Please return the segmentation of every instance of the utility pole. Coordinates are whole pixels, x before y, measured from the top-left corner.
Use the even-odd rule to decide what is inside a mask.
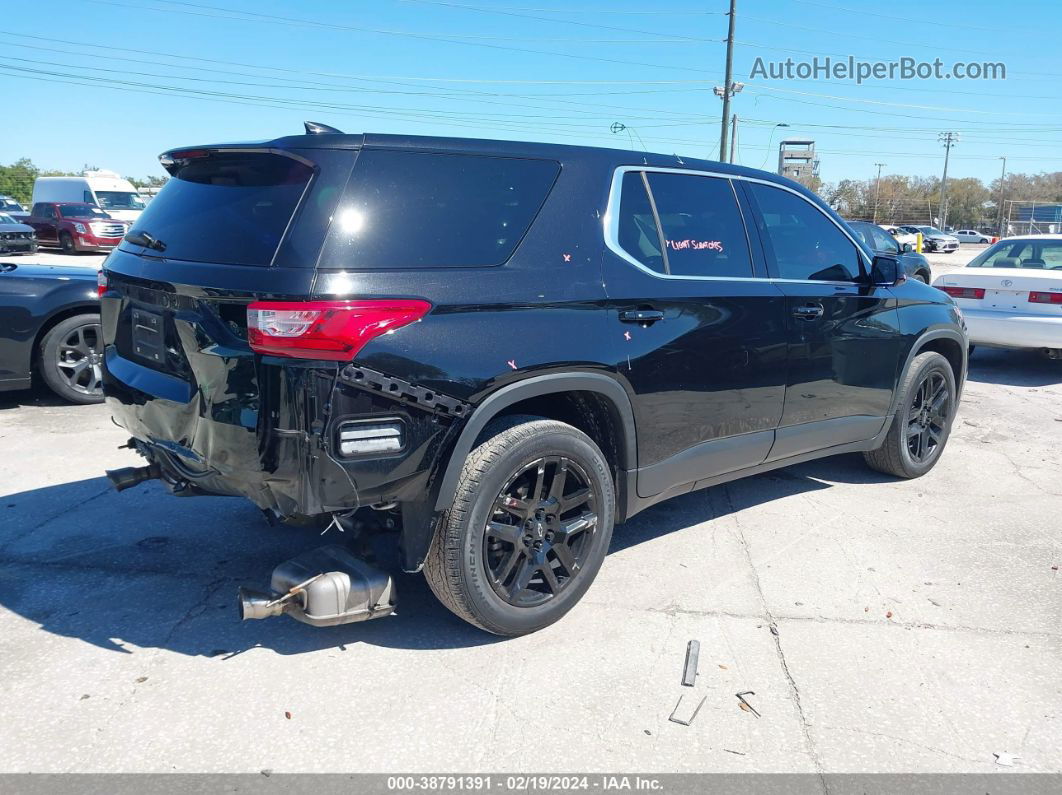
[[[948,208],[946,191],[947,187],[947,175],[950,152],[950,150],[958,141],[960,136],[957,132],[941,132],[937,139],[944,145],[946,152],[943,174],[941,183],[939,207],[941,219],[940,226],[942,230],[946,225]]]
[[[725,79],[721,98],[723,102],[721,121],[720,154],[720,160],[726,163],[727,151],[727,130],[730,114],[730,98],[735,93],[732,76],[733,60],[733,49],[735,30],[736,0],[730,0],[729,9],[729,21],[726,52]]]
[[[738,117],[736,113],[732,117],[730,141],[729,159],[727,162],[734,163],[737,137]]]
[[[879,201],[881,170],[887,164],[881,163],[874,163],[878,170],[876,180],[873,219],[873,224],[877,223]]]
[[[999,157],[1003,162],[1000,184],[998,224],[998,235],[1001,239],[1004,235],[1004,188],[1006,172],[1006,156]]]

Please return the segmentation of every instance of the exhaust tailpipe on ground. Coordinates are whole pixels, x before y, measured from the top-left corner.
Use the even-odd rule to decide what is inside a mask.
[[[343,546],[331,545],[313,550],[280,564],[274,569],[271,580],[272,594],[246,588],[239,588],[238,605],[241,620],[261,619],[284,614],[313,626],[330,626],[367,620],[390,615],[395,609],[396,596],[393,581],[388,574],[351,555]]]
[[[105,474],[117,491],[122,491],[135,486],[144,481],[162,478],[161,469],[157,463],[141,467],[130,467],[114,470],[107,470]]]

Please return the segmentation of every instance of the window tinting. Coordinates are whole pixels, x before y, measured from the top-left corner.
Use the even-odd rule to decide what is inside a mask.
[[[857,248],[824,213],[803,198],[784,190],[757,183],[749,183],[760,209],[777,266],[778,278],[800,280],[833,281],[855,281],[861,273]]]
[[[345,194],[334,217],[321,262],[328,268],[405,268],[488,266],[502,264],[512,255],[545,200],[560,168],[556,161],[469,155],[369,150],[361,152]]]
[[[699,276],[752,277],[752,267],[744,225],[729,181],[721,178],[657,172],[649,172],[648,178],[663,233],[668,269],[672,275]]]
[[[620,246],[629,254],[644,265],[660,273],[664,272],[659,233],[642,177],[641,172],[626,172],[623,177],[618,226],[618,238]]]
[[[166,258],[242,265],[270,265],[280,241],[313,172],[310,167],[289,157],[264,153],[231,153],[192,160],[170,179],[135,222],[130,234],[145,232],[164,243]]]

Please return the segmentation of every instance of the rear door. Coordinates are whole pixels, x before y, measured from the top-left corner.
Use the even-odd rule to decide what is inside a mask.
[[[774,282],[785,295],[789,362],[784,408],[771,460],[872,438],[882,427],[890,407],[899,365],[900,340],[896,301],[888,288],[872,286],[866,278],[868,258],[844,229],[810,200],[794,190],[759,182],[746,182],[747,193],[757,209],[755,216]]]
[[[746,234],[741,203],[729,178],[695,173],[632,168],[616,174],[609,207],[604,272],[618,370],[632,393],[638,436],[638,493],[647,497],[761,463],[767,455],[782,409],[786,355],[785,301],[782,294],[766,277],[758,250]]]

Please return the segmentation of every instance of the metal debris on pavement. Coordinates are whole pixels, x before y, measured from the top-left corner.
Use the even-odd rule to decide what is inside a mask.
[[[693,687],[698,673],[698,666],[700,643],[696,640],[691,640],[688,642],[681,684],[688,687]]]
[[[688,719],[683,719],[675,717],[679,708],[682,703],[684,696],[680,697],[668,719],[670,721],[685,726],[690,726],[703,705],[706,701],[707,696],[704,696],[697,705]]]
[[[1000,766],[1005,766],[1010,767],[1014,766],[1015,760],[1019,759],[1022,757],[1006,752],[993,752],[993,754],[996,758],[996,764]]]
[[[755,695],[755,691],[743,691],[735,694],[741,703],[743,709],[752,713],[759,719],[761,715],[745,698],[746,695]]]

